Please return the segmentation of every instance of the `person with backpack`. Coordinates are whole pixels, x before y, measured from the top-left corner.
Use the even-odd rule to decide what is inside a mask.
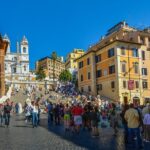
[[[131,103],[130,106],[130,108],[125,112],[125,116],[124,117],[127,122],[128,128],[128,139],[129,137],[128,141],[130,142],[133,141],[134,136],[137,140],[136,141],[136,142],[138,146],[138,148],[143,148],[142,137],[141,139],[140,128],[140,123],[139,114],[137,110],[136,108],[135,110],[133,103]],[[134,143],[130,143],[128,144],[132,144]]]
[[[8,127],[10,123],[10,113],[12,109],[12,107],[9,103],[9,100],[7,100],[6,103],[6,105],[4,105],[4,115],[5,121],[5,125]]]
[[[99,136],[98,125],[98,124],[100,120],[100,114],[97,107],[93,107],[90,112],[90,116],[92,129],[92,137],[98,137]]]

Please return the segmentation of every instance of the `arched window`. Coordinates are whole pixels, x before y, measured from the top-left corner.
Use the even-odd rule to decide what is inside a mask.
[[[17,57],[14,57],[14,61],[17,61]]]
[[[23,47],[23,53],[26,53],[26,47]]]

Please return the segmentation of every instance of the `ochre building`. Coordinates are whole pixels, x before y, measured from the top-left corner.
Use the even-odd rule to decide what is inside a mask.
[[[126,22],[121,22],[110,29],[109,29],[107,33],[98,43],[93,46],[82,56],[76,60],[78,64],[78,83],[80,92],[88,93],[94,95],[99,95],[113,101],[117,101],[123,103],[130,103],[136,101],[142,104],[143,103],[150,100],[150,40],[150,31],[148,28],[141,31],[129,26]]]
[[[0,97],[4,96],[5,94],[5,72],[4,67],[5,69],[4,64],[4,60],[6,53],[8,42],[7,41],[3,41],[2,37],[0,35]]]
[[[52,58],[50,57],[45,57],[41,59],[36,62],[36,70],[39,70],[37,69],[41,67],[42,69],[43,67],[44,72],[45,70],[46,78],[49,79],[53,79],[53,65],[54,67],[54,77],[56,80],[59,79],[59,76],[62,71],[65,70],[65,62],[64,64],[63,59],[62,57],[58,57],[56,61],[55,60],[55,64]]]
[[[84,50],[82,49],[75,49],[70,53],[68,54],[66,59],[65,66],[66,69],[71,71],[71,72],[75,70],[76,68],[77,70],[77,62],[75,60],[80,57],[84,54]]]

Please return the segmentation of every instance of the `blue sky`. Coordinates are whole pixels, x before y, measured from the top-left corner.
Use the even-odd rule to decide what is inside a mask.
[[[150,10],[149,8],[150,4],[150,0],[0,0],[0,32],[4,35],[6,32],[10,38],[12,51],[16,50],[16,41],[20,41],[25,34],[29,41],[30,61],[30,68],[34,69],[35,61],[43,57],[51,54],[55,50],[59,56],[63,55],[64,57],[68,53],[74,48],[81,48],[86,50],[92,44],[96,43],[100,38],[100,37],[106,33],[108,29],[120,21],[125,20],[131,25],[137,27],[145,27],[150,26]]]

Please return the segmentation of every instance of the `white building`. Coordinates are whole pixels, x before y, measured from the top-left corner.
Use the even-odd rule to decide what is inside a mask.
[[[6,55],[5,58],[5,75],[6,81],[17,81],[28,80],[30,76],[29,67],[29,56],[28,41],[26,37],[24,36],[21,42],[17,42],[16,51],[17,52],[11,52],[10,43],[10,41],[7,35],[5,35],[3,39],[9,42]]]

